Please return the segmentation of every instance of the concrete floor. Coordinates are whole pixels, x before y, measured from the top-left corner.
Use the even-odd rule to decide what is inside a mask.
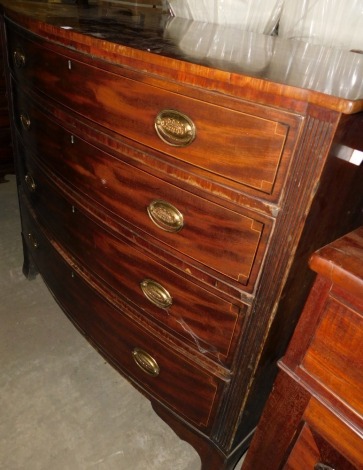
[[[78,332],[61,311],[39,276],[33,281],[26,280],[22,273],[22,257],[19,219],[14,177],[10,175],[8,183],[0,184],[0,353],[1,360],[0,379],[0,469],[5,470],[174,470],[200,470],[200,459],[195,450],[188,444],[180,440],[173,432],[153,411],[148,401],[140,394],[110,366],[103,359]]]

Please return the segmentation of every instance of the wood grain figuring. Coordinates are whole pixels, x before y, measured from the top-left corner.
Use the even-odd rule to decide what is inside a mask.
[[[309,393],[292,380],[288,375],[280,374],[277,377],[261,418],[258,427],[244,461],[243,470],[250,469],[265,468],[268,463],[270,469],[280,469],[287,458],[287,450],[291,447],[298,429],[300,428],[301,416],[309,401],[310,397]]]
[[[25,142],[32,144],[36,135],[42,136],[38,149],[45,164],[56,171],[61,179],[66,179],[75,187],[124,220],[131,220],[134,225],[170,246],[172,250],[180,251],[190,257],[211,267],[239,283],[248,285],[254,262],[263,256],[261,240],[263,231],[267,231],[263,223],[248,216],[227,210],[223,207],[212,203],[164,182],[115,159],[61,128],[49,125],[41,130],[41,121],[37,122],[35,115],[31,113],[32,127],[29,132],[23,132]],[[154,200],[165,200],[180,210],[184,219],[184,227],[177,233],[167,233],[154,224],[147,213],[147,208]],[[222,217],[224,221],[223,227],[219,226]],[[112,169],[108,163],[113,160]],[[212,232],[214,237],[210,238]]]
[[[304,413],[304,419],[310,424],[311,428],[316,430],[328,442],[330,442],[330,448],[338,450],[337,454],[344,458],[342,459],[350,461],[344,463],[343,469],[357,468],[358,469],[362,468],[363,457],[362,438],[361,428],[357,429],[351,426],[349,422],[346,422],[342,416],[334,413],[319,403],[316,399],[312,399]],[[332,463],[339,468],[338,455],[334,458],[338,461]]]
[[[125,221],[131,220],[133,225],[169,246],[172,251],[178,251],[199,262],[212,267],[231,281],[245,285],[249,291],[253,290],[256,273],[263,257],[271,226],[270,220],[253,213],[254,218],[237,206],[238,212],[232,211],[203,199],[141,171],[106,153],[78,137],[77,129],[66,130],[58,124],[46,119],[44,114],[28,99],[26,111],[32,122],[30,130],[24,130],[20,122],[21,105],[16,105],[17,124],[27,149],[32,147],[44,164],[50,168],[62,179],[66,179],[70,184]],[[163,231],[153,223],[147,213],[147,208],[152,201],[161,199],[171,203],[181,211],[185,220],[183,229],[176,234]],[[219,224],[222,217],[224,221],[223,227]],[[113,163],[110,168],[110,158]]]
[[[243,470],[258,468],[262,461],[273,455],[270,465],[271,470],[280,468],[298,470],[313,469],[318,462],[336,468],[347,470],[361,469],[363,464],[363,446],[362,371],[363,365],[361,352],[362,334],[363,291],[355,288],[362,282],[363,238],[363,226],[314,253],[310,263],[318,275],[310,294],[285,356],[279,363],[281,369],[275,383],[273,391],[266,404],[265,409],[243,466]],[[276,434],[280,428],[282,434],[276,440]],[[303,402],[294,398],[299,396],[304,396]]]
[[[225,360],[229,355],[229,349],[234,338],[238,334],[246,307],[241,309],[183,280],[134,248],[127,242],[96,225],[54,188],[46,180],[43,174],[28,162],[37,185],[36,195],[32,197],[33,205],[43,223],[72,255],[78,259],[80,264],[84,265],[115,289],[118,294],[127,299],[143,310],[144,315],[150,315],[166,328],[183,337],[204,354],[216,356],[219,360]],[[167,310],[154,306],[144,297],[139,284],[145,279],[152,279],[164,286],[173,298],[173,304]],[[93,247],[97,247],[97,251],[93,254]]]
[[[11,50],[16,51],[20,42],[22,51],[26,56],[33,57],[32,62],[19,70],[13,65],[13,71],[18,80],[22,81],[28,86],[32,86],[49,95],[52,89],[52,96],[58,101],[86,117],[97,115],[100,124],[127,137],[140,142],[210,172],[268,193],[272,190],[285,141],[288,128],[281,124],[188,98],[179,94],[167,92],[162,89],[150,86],[139,81],[130,80],[116,74],[106,73],[101,69],[85,65],[67,57],[59,55],[16,36],[9,36]],[[154,125],[156,116],[164,109],[176,110],[188,116],[196,126],[196,140],[185,148],[176,148],[161,141],[155,132]],[[215,128],[221,128],[222,122],[223,132],[215,132]],[[254,163],[251,167],[251,158]],[[212,153],[213,159],[209,158]]]
[[[181,363],[179,358],[157,340],[148,336],[146,332],[139,328],[109,306],[96,290],[92,289],[82,280],[82,276],[76,275],[77,265],[70,266],[64,263],[57,253],[50,245],[24,206],[24,230],[25,234],[31,233],[33,237],[39,243],[39,250],[30,245],[29,249],[40,270],[50,262],[58,269],[49,271],[44,280],[51,290],[61,301],[63,307],[80,329],[84,330],[89,338],[96,341],[97,346],[119,369],[127,371],[131,379],[138,380],[144,389],[148,389],[153,395],[167,402],[178,412],[184,414],[198,426],[207,427],[218,387],[218,380],[189,363]],[[135,347],[141,347],[148,351],[157,361],[162,372],[157,378],[150,377],[137,367],[132,358],[132,352]],[[191,405],[188,397],[192,384],[194,392]],[[120,341],[120,331],[127,332],[127,337],[122,334],[124,340]],[[173,399],[174,394],[178,396],[177,400]]]
[[[324,250],[313,255],[310,262],[312,269],[320,272],[332,282],[347,291],[360,298],[363,288],[363,267],[361,261],[362,229],[359,229],[336,241],[335,245],[324,247]]]
[[[306,424],[301,431],[299,436],[290,454],[286,463],[283,468],[287,470],[295,470],[303,468],[310,469],[314,468],[314,465],[321,460],[321,456],[313,435]]]
[[[130,2],[128,16],[102,1],[93,7],[53,4],[50,17],[47,3],[3,1],[7,93],[11,101],[11,127],[15,146],[24,249],[23,274],[32,279],[39,271],[70,319],[112,365],[149,398],[156,412],[201,454],[202,470],[231,470],[248,446],[276,374],[276,363],[285,350],[314,279],[307,262],[313,251],[362,224],[363,169],[337,158],[343,145],[363,148],[361,132],[363,98],[353,90],[343,95],[329,92],[327,79],[315,89],[304,89],[279,76],[255,74],[226,56],[217,65],[211,58],[186,56],[170,31],[168,19],[146,9],[140,14],[137,2]],[[313,385],[329,400],[319,377],[318,346],[304,369],[293,366],[282,387],[291,390],[289,430],[281,434],[275,461],[285,457],[285,445],[293,445],[294,432],[308,403]],[[287,360],[304,357],[309,341],[300,340]],[[342,295],[343,284],[336,289],[337,298],[344,298],[353,310],[354,291]],[[342,345],[327,345],[333,354],[348,350],[342,335]],[[309,313],[309,332],[314,333],[319,321]],[[322,328],[321,337],[346,325]],[[289,44],[271,39],[273,47],[288,49]],[[294,383],[298,368],[306,389]],[[336,379],[355,384],[356,378],[336,375]],[[162,223],[150,212],[157,206]],[[190,141],[186,146],[170,145],[184,139]],[[274,405],[282,412],[279,391]],[[357,424],[351,405],[349,418]],[[251,35],[251,51],[257,38]]]
[[[361,347],[363,339],[363,323],[362,312],[346,306],[338,299],[330,298],[325,308],[325,314],[312,339],[309,349],[302,362],[301,367],[318,380],[325,384],[335,393],[360,414],[363,415],[362,391],[361,386],[363,382],[363,361],[361,351]]]
[[[347,470],[353,470],[356,468],[340,455],[335,452],[321,437],[314,434],[308,425],[305,425],[302,430],[290,454],[286,463],[282,469],[286,470],[313,469],[316,464],[321,463],[328,466],[331,468],[337,468]]]
[[[183,53],[167,39],[165,41],[160,25],[160,16],[156,18],[146,29],[137,28],[137,35],[132,23],[132,18],[114,15],[115,22],[107,21],[105,25],[99,18],[99,10],[91,11],[87,8],[68,6],[67,24],[73,28],[69,30],[60,28],[64,22],[64,9],[59,15],[55,14],[45,22],[48,12],[46,2],[35,6],[34,2],[15,2],[11,0],[2,0],[8,18],[50,41],[58,42],[59,39],[71,49],[77,49],[87,54],[134,68],[144,68],[149,74],[161,74],[167,78],[214,90],[227,94],[232,93],[254,102],[258,96],[260,102],[277,107],[284,105],[297,112],[304,113],[308,103],[345,113],[357,113],[362,111],[363,98],[354,94],[342,98],[324,92],[329,86],[329,79],[324,80],[321,88],[310,90],[304,88],[300,82],[304,77],[298,76],[298,81],[290,85],[286,83],[286,77],[267,77],[263,79],[253,74],[244,74],[232,63],[226,60],[220,68],[211,68],[207,57],[198,59],[198,63]],[[285,45],[283,40],[281,47],[290,52],[289,41]],[[101,45],[98,37],[104,37]],[[236,39],[240,33],[236,30]],[[121,23],[125,28],[120,28]]]
[[[328,122],[322,122],[316,115],[307,117],[303,133],[300,138],[298,152],[301,158],[295,160],[291,178],[286,183],[283,205],[287,209],[280,212],[284,223],[275,228],[274,237],[278,242],[272,245],[265,259],[265,263],[269,268],[261,272],[260,288],[264,290],[264,305],[255,304],[256,311],[252,313],[256,320],[249,324],[249,342],[245,344],[238,361],[242,365],[242,371],[250,368],[252,363],[270,364],[271,357],[278,359],[283,353],[288,343],[275,339],[284,331],[283,337],[290,338],[296,322],[296,318],[302,311],[295,306],[308,294],[309,285],[306,281],[308,274],[308,253],[305,246],[292,258],[296,245],[292,235],[299,236],[299,231],[309,226],[305,219],[306,215],[299,210],[302,206],[310,207],[316,191],[312,175],[316,172],[321,173],[322,169],[322,162],[318,154],[327,150],[328,143],[332,136],[332,124]],[[240,419],[240,410],[234,406],[234,400],[230,400],[223,412],[225,423]],[[279,269],[284,269],[292,262],[292,282],[294,287],[288,285],[282,293],[283,285],[279,276]],[[306,239],[310,249],[317,243],[316,239],[320,230],[324,231],[323,217],[320,217],[321,226],[314,220],[315,233],[309,233]],[[246,390],[250,390],[249,376],[242,375],[239,382],[233,384],[234,389],[230,392],[232,397],[240,396],[241,382]],[[233,435],[233,430],[228,428],[232,434],[222,431],[223,427],[217,427],[216,432],[216,439],[223,445],[229,442]],[[263,331],[255,325],[261,325],[265,321],[269,321],[271,328],[271,333],[265,343],[263,337]],[[261,380],[264,384],[266,378],[266,370],[262,366],[261,371]],[[277,311],[276,299],[281,297],[281,303]],[[318,141],[323,142],[325,148],[321,149],[318,145]],[[256,344],[264,344],[264,348],[256,348]],[[292,303],[286,308],[284,302]],[[262,401],[266,400],[268,396],[263,396]],[[293,225],[297,231],[290,230]],[[305,283],[296,281],[304,279]]]

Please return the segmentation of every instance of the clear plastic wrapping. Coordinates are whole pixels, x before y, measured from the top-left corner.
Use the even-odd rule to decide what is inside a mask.
[[[169,0],[169,4],[173,16],[169,21],[165,32],[187,57],[222,68],[226,65],[227,69],[265,78],[272,81],[323,92],[344,98],[355,99],[363,95],[363,0]]]
[[[298,40],[292,41],[276,36],[270,36],[246,31],[233,27],[195,21],[187,21],[181,18],[173,17],[168,22],[165,29],[165,34],[167,38],[177,45],[186,57],[209,64],[222,69],[226,66],[229,71],[234,71],[264,78],[272,81],[323,92],[344,98],[355,99],[363,96],[363,55],[336,48],[312,44]]]
[[[186,18],[209,23],[225,25],[232,25],[237,26],[247,31],[266,34],[272,34],[276,27],[280,16],[283,0],[169,0],[169,4],[172,14],[177,17]]]
[[[297,39],[311,43],[344,49],[353,50],[363,50],[363,0],[284,0],[279,25],[279,36],[291,39]]]
[[[185,55],[197,60],[201,59],[216,67],[221,66],[225,61],[236,71],[261,75],[269,64],[273,53],[273,37],[268,35],[258,34],[224,25],[192,21],[186,21],[177,17],[173,17],[168,23],[166,30],[167,37],[173,41]]]
[[[273,52],[268,69],[268,79],[300,87],[314,90],[344,98],[355,99],[363,97],[363,55],[336,48],[312,44],[301,41],[290,41],[276,37],[274,43]]]
[[[290,39],[296,39],[310,43],[350,50],[363,51],[363,0],[169,0],[168,4],[173,16],[215,24],[235,26],[246,31],[270,35],[278,30],[278,36]]]

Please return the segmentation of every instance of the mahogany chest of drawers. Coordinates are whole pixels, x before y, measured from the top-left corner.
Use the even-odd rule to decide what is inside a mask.
[[[157,413],[200,452],[203,470],[232,469],[248,445],[276,373],[276,361],[285,350],[312,281],[306,262],[313,250],[362,223],[362,169],[337,156],[342,148],[363,150],[361,132],[363,99],[348,99],[280,84],[228,70],[228,63],[220,69],[195,62],[181,53],[161,31],[162,23],[155,13],[145,13],[141,23],[108,11],[107,22],[97,8],[52,5],[51,15],[45,2],[3,2],[8,66],[7,80],[12,102],[12,128],[16,152],[24,250],[24,272],[29,278],[39,272],[70,319],[98,350],[150,400]]]
[[[363,468],[363,402],[362,398],[363,376],[362,342],[363,336],[363,226],[318,251],[311,258],[311,267],[318,275],[286,354],[279,364],[281,369],[244,462],[243,469],[263,468],[264,462],[268,461],[268,469],[321,470],[347,470]]]

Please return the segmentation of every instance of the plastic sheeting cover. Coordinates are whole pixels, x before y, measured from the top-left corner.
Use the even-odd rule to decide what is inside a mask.
[[[363,51],[363,0],[284,0],[279,25],[279,36],[291,39],[297,39],[311,43],[324,45],[343,49]]]
[[[272,34],[278,23],[281,11],[283,0],[169,0],[169,4],[173,15],[179,17],[210,23],[226,25],[235,25],[247,31],[266,34]]]
[[[273,81],[314,90],[344,98],[356,99],[363,96],[363,55],[336,48],[328,47],[297,40],[290,40],[278,37],[259,34],[224,25],[211,24],[174,17],[170,19],[165,29],[165,36],[179,47],[187,57],[210,64],[217,68],[224,69],[224,63],[227,63],[228,70],[260,77]]]
[[[195,20],[208,23],[234,26],[247,31],[269,35],[277,31],[279,36],[290,39],[296,39],[310,43],[350,50],[363,51],[363,0],[169,0],[169,6],[173,16]]]

